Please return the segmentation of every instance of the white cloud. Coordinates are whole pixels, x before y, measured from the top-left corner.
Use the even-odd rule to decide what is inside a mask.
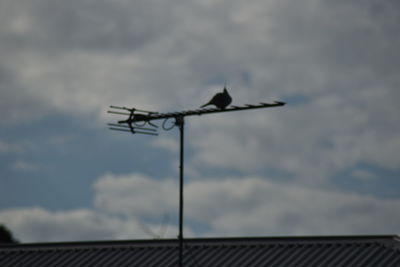
[[[349,194],[295,185],[274,183],[257,177],[249,177],[241,179],[236,178],[219,181],[200,182],[191,184],[187,190],[188,199],[188,216],[205,223],[209,223],[211,227],[211,233],[218,233],[218,235],[232,236],[236,234],[245,235],[310,235],[371,234],[398,233],[399,216],[393,216],[393,210],[397,210],[400,206],[400,200],[385,200],[372,197]]]
[[[0,220],[11,229],[16,238],[23,242],[40,242],[63,241],[109,239],[113,239],[118,238],[118,231],[127,234],[132,230],[139,229],[135,222],[123,222],[116,219],[103,216],[89,210],[78,210],[53,212],[42,208],[34,207],[36,208],[27,208],[4,210],[0,212]]]
[[[400,217],[392,212],[400,208],[400,199],[386,199],[308,187],[294,184],[273,182],[261,177],[225,177],[187,182],[185,189],[185,236],[237,236],[320,235],[371,234],[399,234]],[[148,234],[150,228],[156,235],[161,233],[160,226],[168,229],[166,237],[173,238],[177,236],[178,190],[177,182],[170,179],[156,180],[140,174],[135,174],[118,176],[109,174],[98,179],[94,187],[96,196],[95,201],[95,209],[82,209],[62,211],[51,211],[41,208],[18,208],[0,211],[0,221],[12,230],[18,239],[24,242],[87,240],[154,238]],[[162,222],[164,215],[169,215],[170,220]]]
[[[292,184],[273,182],[261,177],[227,177],[221,178],[197,180],[186,183],[185,192],[185,220],[208,226],[206,230],[192,229],[196,235],[204,236],[282,235],[376,234],[399,233],[400,216],[393,216],[393,210],[400,208],[400,199],[382,199],[370,196],[366,196]],[[166,211],[176,217],[178,209],[177,200],[178,183],[169,179],[161,180],[156,180],[137,174],[120,176],[109,175],[99,179],[95,187],[97,194],[97,208],[111,214],[127,215],[158,216]]]
[[[163,222],[161,217],[153,223],[131,217],[124,217],[112,216],[95,210],[83,209],[56,211],[51,211],[38,207],[28,207],[24,208],[18,208],[0,211],[0,222],[8,227],[12,232],[16,239],[24,243],[31,242],[48,242],[71,241],[107,240],[124,239],[145,239],[156,238],[157,235],[162,238],[171,238],[176,237],[177,228],[168,221]],[[189,234],[191,229],[188,229]],[[149,228],[152,233],[149,232]]]
[[[99,209],[109,213],[127,216],[160,216],[170,211],[170,209],[177,206],[177,201],[178,189],[175,184],[171,179],[167,179],[161,182],[149,178],[142,174],[138,174],[115,176],[110,174],[101,178],[95,183],[94,188],[96,192],[95,202],[95,206]]]

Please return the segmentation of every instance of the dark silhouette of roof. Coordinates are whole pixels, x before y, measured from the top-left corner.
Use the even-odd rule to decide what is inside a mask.
[[[225,266],[261,266],[288,267],[292,266],[301,267],[326,266],[339,267],[349,266],[376,267],[400,267],[400,238],[396,236],[338,236],[336,237],[286,237],[264,238],[211,238],[185,239],[183,265],[196,267]],[[116,266],[120,267],[129,266],[152,266],[173,267],[177,266],[178,254],[178,239],[169,240],[108,241],[92,242],[58,243],[24,244],[4,245],[0,246],[0,266],[4,267],[67,266]]]

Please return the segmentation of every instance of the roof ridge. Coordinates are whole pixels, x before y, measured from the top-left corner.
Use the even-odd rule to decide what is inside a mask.
[[[220,238],[216,237],[208,238],[185,238],[184,241],[187,245],[193,246],[198,245],[214,245],[219,246],[245,243],[246,245],[271,244],[275,245],[298,244],[334,244],[375,243],[384,245],[387,247],[392,247],[396,249],[400,249],[400,237],[396,235],[371,235],[359,236],[356,235],[352,236],[296,236],[290,237],[286,236],[268,237],[224,237]],[[24,248],[38,249],[51,248],[63,249],[80,248],[80,249],[125,248],[136,247],[134,248],[144,247],[148,248],[152,247],[157,248],[164,246],[176,246],[178,243],[178,239],[145,239],[141,240],[110,240],[88,241],[60,242],[28,243],[6,244],[0,244],[0,249],[5,248],[15,248],[19,249]]]

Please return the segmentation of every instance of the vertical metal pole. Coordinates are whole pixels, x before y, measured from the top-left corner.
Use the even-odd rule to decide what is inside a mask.
[[[184,150],[184,117],[182,116],[178,116],[180,117],[176,117],[176,124],[178,125],[180,132],[180,182],[179,203],[179,237],[178,235],[179,243],[179,267],[183,267],[183,217],[184,199],[183,195],[184,191],[183,192],[184,184]]]

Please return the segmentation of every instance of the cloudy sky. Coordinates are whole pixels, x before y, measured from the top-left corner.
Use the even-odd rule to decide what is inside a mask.
[[[125,118],[106,113],[109,105],[120,105],[164,112],[198,108],[227,83],[235,105],[281,100],[289,104],[276,108],[187,118],[185,131],[185,237],[375,234],[400,234],[400,125],[399,121],[400,77],[400,6],[397,0],[381,1],[271,0],[0,0],[0,223],[5,224],[21,242],[154,238],[153,234],[172,238],[177,236],[179,135],[177,129],[167,132],[163,131],[156,137],[109,131],[106,124]]]

